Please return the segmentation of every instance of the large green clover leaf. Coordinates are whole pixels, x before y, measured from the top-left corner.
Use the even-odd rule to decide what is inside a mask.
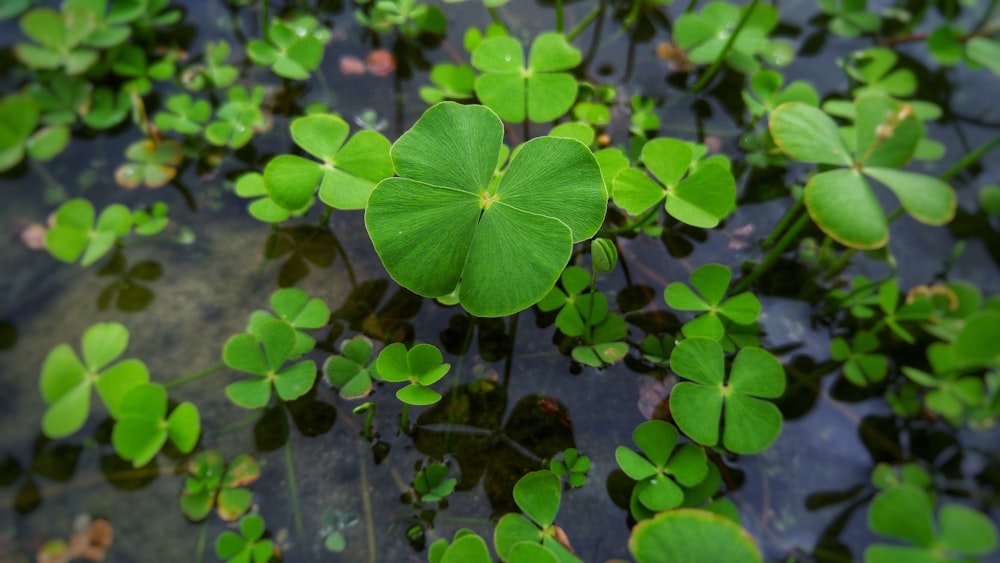
[[[550,32],[541,34],[535,39],[528,56],[528,65],[524,65],[524,51],[520,41],[511,37],[498,37],[484,41],[472,54],[472,64],[483,73],[476,81],[474,88],[479,100],[504,119],[515,122],[523,121],[526,115],[533,122],[545,122],[553,120],[565,114],[575,101],[577,90],[577,80],[570,74],[562,71],[573,68],[580,64],[582,54],[568,42],[562,34]]]
[[[865,175],[887,186],[898,198],[904,210],[917,220],[932,225],[948,223],[955,216],[956,200],[952,187],[937,178],[896,169],[909,161],[924,134],[924,127],[910,106],[879,95],[867,95],[858,98],[855,105],[856,124],[847,143],[831,117],[818,108],[796,102],[784,104],[773,111],[770,120],[771,133],[778,147],[789,156],[801,161],[843,166],[813,175],[805,187],[804,201],[812,219],[826,234],[844,245],[861,249],[881,248],[889,241],[888,220]]]
[[[496,113],[485,107],[444,102],[429,109],[392,147],[391,155],[399,177],[383,180],[372,192],[365,215],[366,228],[388,273],[400,284],[418,294],[433,298],[457,292],[459,301],[472,315],[492,317],[511,314],[534,304],[551,290],[570,257],[573,243],[592,237],[603,222],[607,199],[599,166],[591,152],[580,141],[542,136],[522,145],[497,183],[493,178],[502,147],[503,125]]]
[[[372,190],[379,181],[392,175],[392,165],[389,155],[390,144],[385,137],[374,131],[359,131],[345,144],[349,131],[349,125],[338,116],[329,114],[304,116],[292,122],[291,133],[295,143],[323,162],[319,163],[293,155],[281,155],[269,162],[264,171],[264,184],[270,198],[279,205],[288,210],[297,210],[309,205],[319,184],[319,198],[332,207],[340,209],[363,209]]]
[[[766,449],[779,435],[782,423],[781,413],[773,403],[763,400],[780,397],[785,389],[785,376],[781,364],[768,351],[754,347],[743,348],[734,358],[729,378],[725,377],[724,356],[721,344],[714,340],[702,337],[693,337],[684,340],[677,345],[670,358],[671,370],[687,381],[676,384],[670,396],[670,408],[678,427],[693,440],[707,446],[715,446],[719,441],[719,429],[722,424],[722,445],[732,452],[745,454],[756,453]]]
[[[89,413],[91,387],[95,387],[111,415],[116,418],[120,418],[122,398],[134,387],[148,382],[149,376],[145,364],[138,360],[125,360],[110,367],[106,367],[123,353],[128,344],[129,333],[123,325],[116,323],[100,323],[87,328],[82,338],[83,362],[68,344],[60,344],[49,353],[43,365],[39,383],[43,398],[49,406],[43,418],[42,427],[43,433],[50,438],[61,438],[74,433],[82,427]]]

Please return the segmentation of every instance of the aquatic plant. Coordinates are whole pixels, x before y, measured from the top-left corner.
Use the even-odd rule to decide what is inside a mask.
[[[262,320],[251,325],[252,332],[237,334],[228,340],[223,350],[223,359],[227,366],[256,377],[229,384],[226,388],[226,394],[234,403],[245,408],[254,409],[266,406],[270,400],[273,387],[281,399],[287,401],[293,400],[303,395],[312,387],[317,374],[315,364],[312,360],[304,360],[285,367],[286,362],[302,355],[296,350],[297,337],[295,329],[285,320]]]
[[[678,447],[679,433],[673,425],[663,421],[654,420],[638,425],[632,433],[633,441],[642,450],[643,456],[624,446],[619,446],[615,452],[616,460],[623,471],[637,483],[632,492],[630,502],[630,510],[636,521],[648,518],[657,513],[681,506],[685,499],[682,487],[694,487],[704,479],[708,470],[705,452],[695,444],[685,444]]]
[[[186,467],[188,474],[180,499],[181,510],[191,521],[200,521],[206,518],[214,506],[219,517],[227,522],[236,520],[250,508],[253,496],[251,491],[243,487],[256,481],[260,475],[260,466],[254,458],[247,454],[242,454],[235,456],[226,468],[221,452],[210,450],[198,454],[189,460]]]
[[[441,399],[441,394],[428,387],[444,377],[450,369],[450,364],[444,363],[441,351],[435,346],[428,344],[418,344],[407,350],[405,344],[397,342],[389,345],[380,352],[376,364],[377,372],[380,378],[390,383],[409,382],[406,386],[396,392],[397,398],[405,403],[413,405],[426,405],[435,403]]]

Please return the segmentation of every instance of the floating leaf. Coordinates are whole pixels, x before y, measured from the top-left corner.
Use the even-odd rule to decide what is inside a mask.
[[[183,151],[181,145],[175,141],[167,140],[157,143],[151,140],[141,140],[130,144],[126,151],[126,157],[131,161],[120,166],[115,173],[116,182],[123,187],[131,189],[135,188],[142,184],[149,188],[159,188],[170,182],[175,176],[177,172],[177,167],[183,160]]]

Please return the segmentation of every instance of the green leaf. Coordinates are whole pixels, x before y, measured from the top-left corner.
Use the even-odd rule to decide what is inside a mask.
[[[112,417],[117,419],[122,417],[121,403],[124,398],[133,388],[149,382],[149,375],[146,365],[139,360],[129,359],[118,363],[111,367],[101,374],[95,385],[101,398]]]
[[[954,552],[974,556],[985,556],[996,550],[998,543],[998,537],[996,525],[983,513],[958,504],[946,504],[939,510],[940,534],[936,543],[944,548]]]
[[[236,404],[242,407],[250,409],[254,409],[263,407],[267,405],[271,396],[271,382],[266,379],[249,379],[233,383],[227,386],[225,390],[226,395]]]
[[[127,346],[129,339],[128,330],[122,325],[118,323],[100,323],[91,326],[84,334],[82,340],[82,347],[84,362],[90,370],[96,372],[122,354]]]
[[[560,504],[561,492],[561,485],[559,479],[550,470],[531,472],[522,477],[515,485],[513,492],[514,500],[524,513],[536,523],[543,527],[547,527],[553,523]]]
[[[957,204],[954,192],[948,184],[935,177],[888,168],[864,167],[863,172],[891,189],[899,199],[904,209],[917,220],[932,225],[942,225],[951,221],[955,214]]]
[[[495,527],[494,538],[494,547],[499,557],[503,560],[507,560],[514,545],[520,542],[531,542],[538,543],[542,538],[542,531],[527,518],[520,514],[509,513],[503,516]]]
[[[769,125],[771,134],[779,148],[791,157],[801,161],[838,165],[851,165],[852,160],[834,121],[820,109],[801,102],[789,102],[778,107],[770,114]]]
[[[43,416],[42,425],[43,435],[53,439],[69,436],[81,428],[85,422],[89,412],[90,392],[91,386],[87,383],[81,383],[67,390],[50,405]]]
[[[705,338],[689,338],[680,342],[673,351],[670,360],[670,366],[673,371],[683,378],[707,385],[722,385],[724,380],[724,366],[722,349],[720,344],[713,340]]]
[[[697,563],[707,561],[723,561],[760,562],[762,557],[749,534],[727,518],[704,510],[685,508],[662,513],[648,520],[643,521],[633,528],[629,543],[629,550],[639,563],[652,563],[666,561],[673,563]]]
[[[982,65],[989,69],[995,74],[1000,76],[1000,41],[984,37],[973,37],[966,42],[966,53],[969,58],[977,63]]]
[[[910,485],[901,485],[879,493],[871,502],[868,514],[868,525],[873,531],[886,536],[928,548],[932,544],[934,536],[931,501],[923,490]]]
[[[873,249],[883,247],[889,239],[888,224],[881,206],[868,184],[859,172],[848,169],[836,169],[814,175],[806,185],[804,199],[810,216],[820,229],[837,241],[849,247],[861,249]]]
[[[418,406],[422,406],[437,403],[441,398],[441,394],[431,389],[418,384],[412,384],[398,390],[396,394],[397,398],[401,401],[408,404]]]

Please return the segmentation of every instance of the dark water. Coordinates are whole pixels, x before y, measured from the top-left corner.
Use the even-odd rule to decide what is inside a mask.
[[[50,349],[63,341],[76,346],[86,326],[113,320],[127,325],[132,337],[126,356],[145,360],[155,381],[165,382],[218,364],[224,343],[279,286],[294,284],[338,310],[333,325],[318,335],[322,348],[364,330],[399,331],[452,350],[464,336],[464,313],[413,296],[390,281],[371,249],[360,212],[334,212],[329,230],[311,227],[319,215],[285,225],[277,234],[245,213],[245,202],[231,193],[232,179],[245,170],[260,170],[271,155],[291,151],[286,116],[276,114],[272,129],[207,175],[187,166],[174,184],[158,190],[125,191],[113,183],[125,147],[142,134],[130,125],[92,138],[75,137],[62,155],[48,164],[32,163],[0,178],[5,203],[0,208],[0,317],[7,335],[0,358],[0,457],[5,461],[0,504],[0,561],[29,561],[42,541],[68,536],[79,514],[109,519],[116,532],[109,561],[191,561],[197,556],[199,537],[207,538],[204,560],[214,560],[210,545],[225,526],[213,517],[204,525],[186,522],[176,501],[183,482],[177,453],[167,452],[139,473],[114,457],[107,441],[109,425],[94,413],[81,433],[50,443],[38,432],[44,407],[36,386],[41,363]],[[389,388],[376,390],[375,447],[360,436],[363,420],[322,381],[287,414],[273,410],[257,421],[225,399],[223,387],[237,378],[229,369],[171,391],[171,399],[197,403],[206,427],[201,448],[254,453],[263,464],[262,479],[251,487],[271,534],[284,539],[286,561],[425,561],[406,541],[406,530],[418,522],[418,512],[400,500],[421,461],[443,456],[462,480],[427,532],[427,544],[465,525],[487,535],[492,517],[513,509],[508,487],[539,455],[510,443],[531,443],[540,451],[575,446],[594,461],[587,486],[566,493],[558,521],[586,562],[627,556],[628,510],[616,505],[614,447],[631,444],[631,430],[645,418],[636,405],[652,380],[629,363],[577,374],[552,342],[553,329],[529,309],[516,320],[480,326],[466,355],[445,354],[454,367],[447,379],[482,416],[478,431],[453,435],[431,408],[410,411],[419,428],[411,437],[398,431],[399,404]],[[816,495],[866,484],[874,463],[871,451],[892,434],[871,420],[892,414],[879,396],[856,399],[838,394],[832,373],[819,382],[803,382],[802,376],[828,357],[829,330],[812,322],[813,307],[781,289],[762,295],[764,346],[783,352],[791,386],[802,393],[782,400],[787,421],[780,439],[765,453],[729,461],[739,489],[729,494],[769,560],[807,559],[821,537],[844,519],[838,537],[857,557],[873,539],[865,524],[866,504],[848,512],[849,502],[816,507]],[[691,97],[653,50],[668,34],[659,26],[635,38],[620,32],[613,17],[605,17],[585,74],[592,80],[615,84],[625,101],[635,92],[658,99],[662,135],[694,140],[712,135],[736,162],[743,118],[726,110],[738,102],[740,77],[726,73],[705,96]],[[721,227],[694,241],[691,252],[677,257],[676,244],[642,237],[622,243],[623,269],[601,279],[598,286],[621,303],[648,288],[653,300],[630,315],[630,342],[641,342],[644,324],[665,310],[661,289],[706,262],[733,265],[761,258],[757,246],[782,214],[788,200],[760,202],[758,194],[785,181],[781,175],[744,172],[739,178],[743,205]],[[168,202],[174,224],[165,236],[131,240],[114,259],[86,269],[24,248],[17,233],[24,223],[43,220],[63,199],[87,196],[99,209],[109,203]],[[400,68],[395,77],[345,76],[337,68],[340,56],[363,56],[375,46],[393,47],[391,38],[374,39],[356,24],[347,9],[321,12],[337,36],[326,48],[322,79],[296,87],[291,104],[322,101],[349,120],[371,108],[387,121],[386,135],[393,140],[426,108],[416,91],[427,82],[427,68]],[[914,170],[937,174],[1000,131],[997,76],[964,68],[930,74],[925,48],[919,44],[900,46],[906,65],[920,72],[922,95],[945,107],[946,117],[929,134],[949,147],[944,159]],[[892,250],[900,265],[901,287],[932,281],[958,238],[968,245],[950,275],[997,293],[997,227],[969,231],[978,219],[961,211],[953,226],[934,229],[903,218],[893,224]],[[184,28],[190,53],[200,53],[206,41],[225,37],[240,52],[239,38],[258,36],[257,9],[234,10],[219,2],[188,2]],[[867,43],[828,36],[818,53],[799,56],[783,74],[812,81],[820,92],[844,93],[849,85],[833,60]],[[462,56],[461,29],[488,24],[488,16],[476,4],[448,5],[450,37],[418,52],[430,62]],[[554,22],[551,6],[516,0],[500,13],[516,35],[531,36]],[[820,34],[810,2],[782,2],[783,35],[801,48]],[[1000,163],[989,155],[977,170],[954,181],[961,209],[974,213],[978,188],[1000,181]],[[321,514],[330,510],[358,516],[359,524],[346,529],[347,551],[335,556],[322,551]],[[123,311],[109,295],[135,266],[163,273],[128,292],[125,307],[149,303],[138,312]],[[280,86],[268,70],[245,65],[241,83]],[[858,256],[849,271],[876,277],[889,272],[883,264]],[[963,433],[964,442],[995,452],[998,433]],[[610,131],[617,142],[627,139],[627,104],[617,108]],[[7,67],[1,74],[4,94],[20,85],[18,70]],[[16,27],[7,21],[0,29],[4,49],[21,39]],[[960,463],[974,473],[987,459],[968,450]],[[762,288],[787,288],[786,270],[762,280]],[[571,5],[567,22],[572,26],[592,5],[586,2]],[[267,257],[272,235],[288,253]],[[195,234],[191,244],[176,242],[182,226]],[[544,412],[543,399],[562,405],[558,415]],[[592,40],[590,30],[576,41],[586,54]],[[181,87],[160,85],[161,99]],[[321,363],[330,351],[316,350],[311,356]],[[673,20],[684,7],[679,4],[666,11]],[[951,459],[946,451],[934,461],[945,464]]]

